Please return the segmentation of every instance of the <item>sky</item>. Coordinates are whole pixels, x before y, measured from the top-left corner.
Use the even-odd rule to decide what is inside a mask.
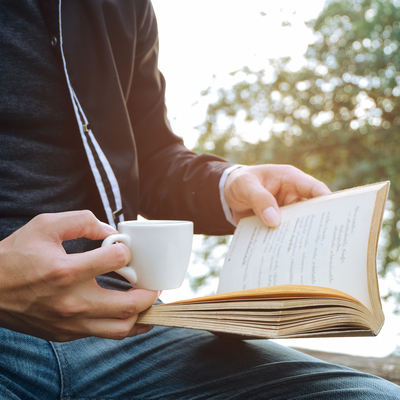
[[[295,70],[301,66],[304,60],[303,55],[313,38],[311,30],[304,23],[317,17],[324,5],[324,0],[309,0],[305,1],[291,0],[254,0],[248,1],[236,0],[152,0],[158,22],[160,41],[159,67],[167,81],[166,98],[168,116],[175,133],[182,137],[187,147],[192,148],[195,144],[199,134],[195,127],[204,122],[207,106],[214,96],[201,97],[201,92],[211,86],[213,94],[220,87],[231,87],[237,78],[229,74],[246,66],[253,70],[269,69],[269,59],[290,56],[292,60],[291,67]],[[291,339],[278,342],[290,346],[357,355],[383,357],[393,352],[400,343],[400,318],[392,315],[393,305],[389,303],[384,303],[386,322],[380,334],[375,338]],[[186,281],[180,289],[164,292],[162,298],[165,302],[194,297]],[[212,285],[196,295],[213,293],[215,289]],[[380,280],[381,293],[386,293],[388,282]],[[195,236],[194,247],[198,245],[200,238]],[[188,270],[193,272],[196,267],[192,263]],[[259,134],[259,132],[249,132],[249,135]]]
[[[207,105],[211,98],[203,98],[199,93],[211,86],[217,88],[224,86],[230,87],[236,78],[229,73],[239,70],[246,65],[252,70],[269,69],[269,59],[290,56],[294,67],[300,65],[308,45],[313,39],[312,33],[306,26],[304,22],[314,18],[323,7],[324,0],[309,0],[301,2],[294,0],[267,1],[253,0],[246,2],[239,0],[167,0],[154,0],[153,3],[157,17],[160,35],[160,50],[159,67],[168,82],[166,96],[169,118],[176,133],[183,137],[188,147],[193,147],[198,136],[198,132],[194,127],[202,123],[204,119]]]

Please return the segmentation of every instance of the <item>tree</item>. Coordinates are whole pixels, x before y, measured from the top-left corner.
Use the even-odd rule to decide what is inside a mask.
[[[289,69],[289,58],[271,61],[275,74],[273,82],[266,82],[266,71],[252,71],[246,67],[234,73],[244,75],[244,79],[229,89],[219,88],[217,101],[209,105],[205,122],[199,128],[201,135],[195,150],[200,152],[207,151],[243,164],[280,163],[291,164],[324,181],[334,190],[385,180],[391,180],[390,201],[384,225],[379,255],[379,271],[382,276],[395,272],[400,256],[399,222],[400,212],[400,136],[398,132],[400,123],[400,0],[329,0],[317,19],[308,23],[315,34],[315,41],[305,53],[306,63],[301,70],[294,72]],[[242,127],[264,129],[264,138],[254,142],[247,141]],[[400,302],[400,293],[389,293],[393,296]],[[205,237],[205,249],[210,248],[207,244],[211,239]]]

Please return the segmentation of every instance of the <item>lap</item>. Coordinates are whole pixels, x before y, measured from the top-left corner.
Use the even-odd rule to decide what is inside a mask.
[[[400,388],[381,379],[346,368],[330,364],[269,341],[232,341],[219,338],[209,333],[190,330],[156,327],[149,333],[120,341],[116,341],[94,338],[88,338],[66,343],[52,343],[5,330],[0,330],[0,398],[47,399],[63,398],[68,399],[226,399],[393,399],[400,398]],[[7,397],[3,393],[14,393],[15,397]]]

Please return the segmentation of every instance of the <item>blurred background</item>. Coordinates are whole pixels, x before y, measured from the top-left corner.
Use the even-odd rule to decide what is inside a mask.
[[[390,195],[379,245],[378,266],[386,322],[378,338],[295,339],[278,341],[284,345],[364,356],[384,357],[390,354],[400,355],[400,270],[399,266],[400,248],[400,113],[400,0],[308,0],[300,2],[295,0],[254,0],[245,3],[240,0],[168,0],[153,0],[160,33],[160,69],[166,77],[168,115],[175,133],[183,137],[186,146],[195,151],[217,154],[237,163],[250,164],[272,163],[291,164],[324,181],[333,191],[385,180],[391,180]],[[218,275],[231,237],[196,236],[192,260],[187,279],[181,289],[163,292],[162,300],[169,301],[215,293]]]

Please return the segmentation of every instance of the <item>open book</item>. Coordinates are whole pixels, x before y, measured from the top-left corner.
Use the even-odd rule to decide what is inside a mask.
[[[337,192],[281,208],[281,225],[276,228],[266,228],[257,217],[249,217],[241,220],[232,239],[221,273],[217,294],[168,304],[155,305],[139,315],[139,323],[189,328],[240,335],[249,338],[271,338],[378,335],[384,321],[378,286],[376,263],[378,240],[389,187],[389,181]]]

